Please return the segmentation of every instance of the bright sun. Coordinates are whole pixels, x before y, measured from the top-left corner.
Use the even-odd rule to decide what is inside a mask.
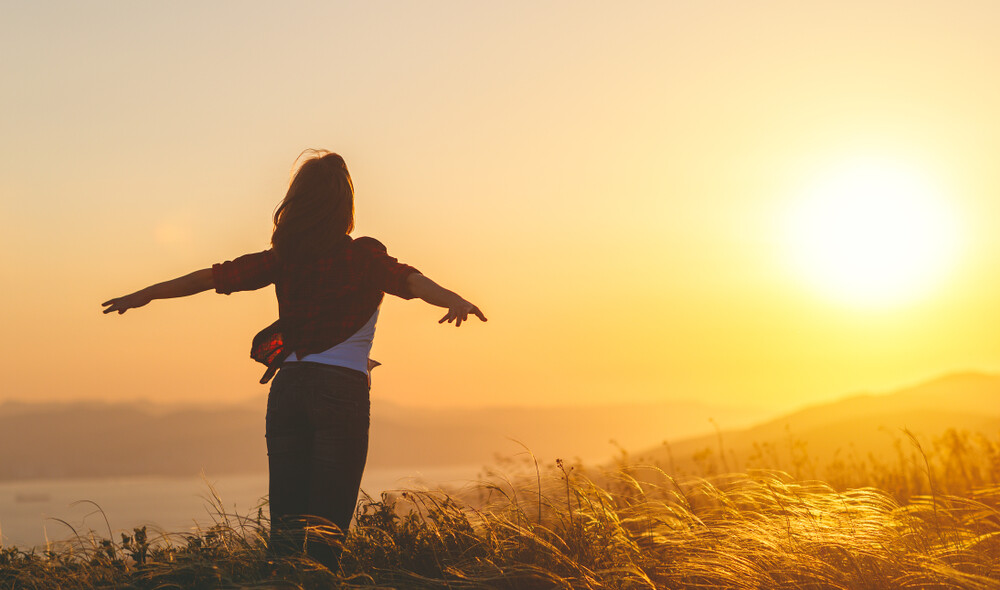
[[[796,265],[822,294],[849,304],[878,307],[899,303],[925,294],[954,263],[958,235],[954,216],[946,206],[939,191],[919,169],[891,160],[867,158],[846,162],[821,174],[801,197],[793,212],[789,226],[791,247]]]

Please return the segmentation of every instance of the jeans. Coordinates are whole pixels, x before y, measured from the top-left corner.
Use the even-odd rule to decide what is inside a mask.
[[[269,393],[266,422],[266,435],[269,463],[269,500],[271,519],[271,546],[277,553],[306,552],[334,571],[338,568],[342,537],[347,531],[354,513],[367,454],[370,414],[368,375],[351,369],[308,362],[287,363],[275,377]]]

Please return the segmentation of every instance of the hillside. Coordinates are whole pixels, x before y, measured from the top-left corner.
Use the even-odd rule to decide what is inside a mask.
[[[731,470],[753,467],[781,468],[818,466],[840,460],[862,461],[874,457],[884,460],[890,457],[911,456],[915,448],[904,431],[912,432],[925,448],[949,429],[995,437],[1000,430],[1000,376],[970,372],[949,375],[887,394],[858,394],[837,401],[809,407],[749,428],[690,438],[671,437],[669,446],[663,445],[638,452],[634,457],[637,462],[655,464],[678,473]]]

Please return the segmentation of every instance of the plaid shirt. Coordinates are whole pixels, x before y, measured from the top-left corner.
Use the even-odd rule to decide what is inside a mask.
[[[299,358],[326,350],[344,341],[363,327],[380,305],[385,292],[406,299],[414,298],[407,285],[407,277],[418,270],[388,255],[386,247],[374,238],[366,237],[355,239],[345,236],[343,242],[331,253],[316,259],[299,261],[279,261],[273,250],[250,254],[211,267],[216,292],[227,295],[233,292],[252,290],[275,284],[279,308],[279,320],[258,333],[252,344],[251,357],[269,367],[260,383],[266,383],[293,351]]]

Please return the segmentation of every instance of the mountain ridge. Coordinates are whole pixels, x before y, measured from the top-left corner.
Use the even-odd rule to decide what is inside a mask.
[[[948,374],[886,393],[855,393],[834,401],[814,404],[743,429],[719,431],[715,434],[676,439],[666,447],[645,448],[635,453],[638,461],[672,465],[680,471],[695,469],[694,455],[714,455],[724,464],[732,457],[737,464],[765,448],[784,455],[784,461],[793,461],[794,445],[807,448],[813,461],[831,461],[839,454],[877,455],[897,451],[896,445],[910,433],[926,440],[940,436],[949,429],[995,434],[1000,428],[1000,375],[974,371],[964,371]]]

